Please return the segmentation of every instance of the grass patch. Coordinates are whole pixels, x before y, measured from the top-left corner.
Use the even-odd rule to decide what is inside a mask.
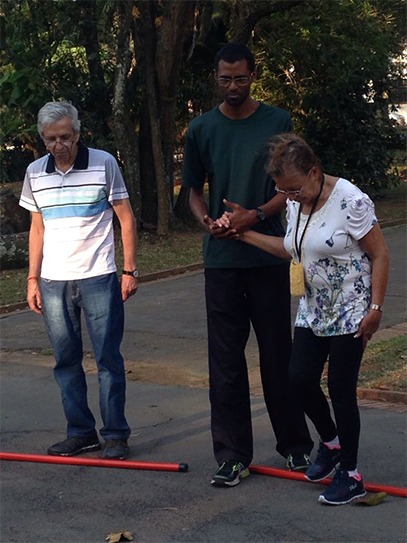
[[[359,378],[359,387],[364,388],[371,388],[407,392],[407,367],[406,363],[407,357],[407,335],[401,335],[385,341],[374,343],[368,346],[363,357]]]
[[[203,233],[199,230],[190,230],[188,231],[174,231],[169,236],[161,237],[149,232],[143,232],[139,233],[138,264],[141,275],[148,274],[181,267],[202,261],[202,245]],[[26,281],[28,269],[0,270],[0,306],[26,301]],[[122,257],[121,244],[117,243],[116,259],[119,272],[122,268]]]
[[[402,181],[400,184],[393,188],[387,190],[378,198],[374,199],[376,214],[380,222],[383,224],[390,221],[406,221],[407,199],[407,182]]]

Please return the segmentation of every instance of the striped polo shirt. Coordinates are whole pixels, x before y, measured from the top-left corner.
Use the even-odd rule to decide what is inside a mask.
[[[113,215],[112,202],[128,198],[126,187],[116,160],[107,152],[86,147],[78,142],[78,152],[74,165],[65,173],[58,170],[55,165],[54,157],[49,154],[31,163],[27,169],[19,204],[31,212],[38,212],[42,214],[45,228],[41,277],[54,280],[72,280],[93,277],[116,271],[114,251]]]

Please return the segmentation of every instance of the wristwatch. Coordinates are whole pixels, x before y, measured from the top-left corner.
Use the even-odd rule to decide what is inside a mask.
[[[122,270],[122,274],[125,275],[129,275],[135,277],[133,278],[138,278],[140,276],[140,272],[136,269],[132,271],[130,271]]]
[[[255,208],[256,213],[257,217],[258,220],[262,222],[263,221],[267,218],[264,212],[259,208]]]

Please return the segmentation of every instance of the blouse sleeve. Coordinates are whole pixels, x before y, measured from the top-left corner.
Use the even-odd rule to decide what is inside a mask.
[[[378,221],[375,212],[374,204],[368,195],[361,192],[355,196],[349,203],[348,208],[347,225],[348,223],[348,232],[354,239],[359,240],[369,232]]]

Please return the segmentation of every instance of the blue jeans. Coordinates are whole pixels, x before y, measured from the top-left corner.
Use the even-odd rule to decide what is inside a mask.
[[[41,291],[45,324],[56,361],[54,375],[61,391],[62,401],[67,423],[67,437],[96,437],[95,419],[88,406],[86,377],[82,366],[83,350],[81,327],[81,314],[83,310],[97,365],[99,384],[99,402],[103,425],[100,434],[105,439],[127,439],[131,432],[124,415],[126,383],[123,358],[120,352],[124,326],[124,311],[119,282],[116,273],[81,280],[63,281],[41,279]]]

